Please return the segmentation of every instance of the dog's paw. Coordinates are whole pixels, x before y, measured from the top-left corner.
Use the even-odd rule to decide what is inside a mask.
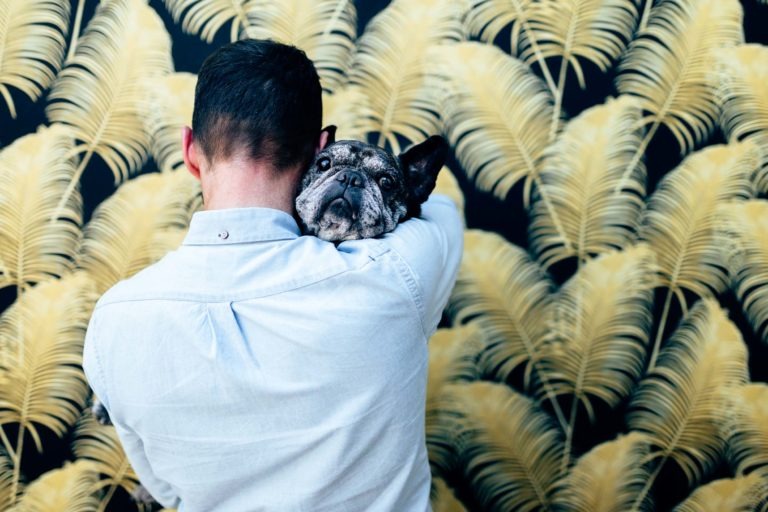
[[[152,496],[149,492],[143,485],[139,484],[133,490],[130,494],[133,501],[139,504],[143,504],[148,506],[156,503],[155,499]]]
[[[103,425],[111,425],[112,423],[107,410],[101,402],[94,396],[92,405],[91,409],[94,416],[99,423]]]

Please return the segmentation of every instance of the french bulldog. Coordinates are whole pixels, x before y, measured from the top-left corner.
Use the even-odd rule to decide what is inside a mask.
[[[325,128],[329,133],[329,142],[316,156],[300,183],[296,200],[296,208],[303,233],[336,243],[341,241],[375,237],[393,230],[398,223],[421,214],[421,206],[435,187],[437,176],[446,159],[448,145],[442,136],[432,136],[418,144],[412,146],[397,156],[375,145],[355,140],[334,141],[335,127]]]

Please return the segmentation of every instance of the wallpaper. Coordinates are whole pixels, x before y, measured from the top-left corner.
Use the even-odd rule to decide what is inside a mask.
[[[190,123],[197,70],[213,49],[239,38],[272,38],[300,46],[313,59],[323,82],[324,122],[339,125],[338,138],[364,139],[396,152],[433,134],[444,134],[453,151],[437,187],[457,201],[465,217],[465,249],[460,274],[438,330],[431,340],[425,431],[432,471],[431,506],[437,511],[768,511],[768,39],[768,2],[761,0],[137,0],[0,0],[0,510],[33,511],[160,510],[160,505],[135,500],[139,483],[112,427],[95,422],[90,409],[93,396],[81,368],[83,337],[95,302],[108,288],[156,261],[181,242],[193,213],[202,207],[199,185],[182,165],[179,128]]]

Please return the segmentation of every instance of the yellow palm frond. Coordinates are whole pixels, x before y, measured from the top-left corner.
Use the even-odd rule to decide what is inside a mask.
[[[581,457],[576,464],[562,480],[553,501],[557,509],[582,512],[624,512],[630,510],[636,498],[649,476],[646,460],[649,450],[648,442],[643,434],[636,432],[630,432],[611,441],[600,444]],[[650,500],[646,499],[637,511],[651,510]]]
[[[726,244],[727,265],[732,277],[736,294],[754,330],[764,341],[768,341],[768,200],[751,200],[724,204],[717,212],[718,222],[716,228]]]
[[[149,173],[128,181],[119,187],[116,192],[97,207],[90,222],[85,226],[83,243],[78,256],[78,266],[88,271],[93,277],[101,294],[120,280],[127,278],[163,257],[167,252],[178,247],[186,233],[200,187],[200,183],[187,172],[181,170],[169,173]]]
[[[463,222],[466,228],[465,209],[465,197],[455,176],[448,166],[443,166],[438,175],[435,187],[434,192],[449,196],[456,204]]]
[[[471,42],[438,47],[430,53],[430,66],[437,80],[435,86],[442,88],[440,109],[450,141],[463,168],[479,189],[491,192],[503,200],[515,184],[522,179],[527,179],[525,198],[529,197],[530,182],[535,178],[548,141],[549,120],[552,114],[552,98],[539,78],[532,74],[526,65],[491,45]]]
[[[615,189],[640,142],[641,135],[637,124],[641,114],[637,100],[629,96],[624,95],[587,110],[568,123],[555,143],[547,148],[540,175],[541,186],[546,195],[534,193],[533,209],[530,230],[531,245],[543,265],[547,267],[567,257],[575,256],[582,260],[589,256],[624,247],[632,240],[645,194],[645,169],[643,165],[637,165],[619,193],[615,193]],[[556,212],[554,218],[550,211]]]
[[[559,431],[550,417],[542,411],[528,398],[501,384],[478,381],[473,383],[452,385],[446,393],[453,398],[454,407],[463,417],[457,447],[464,462],[465,472],[477,501],[486,510],[512,510],[523,512],[546,509],[550,503],[554,487],[561,474],[559,463],[562,450],[562,441]]]
[[[147,159],[150,137],[143,123],[148,107],[146,99],[155,79],[171,71],[170,38],[159,16],[144,0],[116,0],[100,4],[78,43],[74,56],[58,77],[50,94],[46,113],[50,122],[59,122],[70,126],[75,138],[81,142],[74,150],[84,154],[72,182],[59,203],[59,209],[75,187],[85,167],[94,153],[98,154],[113,172],[115,186],[140,168]]]
[[[17,424],[30,433],[39,452],[43,450],[38,429],[42,425],[61,437],[75,424],[88,396],[88,387],[81,367],[83,341],[93,305],[98,297],[94,285],[89,276],[82,272],[74,272],[61,278],[36,284],[0,316],[0,345],[5,351],[20,346],[24,359],[19,362],[11,360],[6,356],[0,371],[6,382],[0,389],[0,425]],[[17,335],[19,322],[23,327],[22,336]]]
[[[748,473],[757,468],[768,471],[768,385],[761,383],[752,383],[732,392],[730,399],[733,403],[733,413],[731,417],[728,444],[729,461],[739,474]]]
[[[74,177],[76,160],[68,155],[74,144],[71,133],[64,126],[55,124],[50,127],[39,127],[36,133],[19,138],[0,153],[0,260],[4,269],[0,275],[0,287],[14,283],[20,290],[33,283],[64,275],[72,269],[74,257],[81,236],[82,214],[82,199],[78,190],[73,190],[55,222],[49,222],[50,217],[60,199]]]
[[[656,252],[662,276],[662,284],[674,292],[685,309],[686,303],[682,289],[687,289],[699,296],[708,296],[721,292],[727,287],[728,281],[723,258],[723,237],[714,229],[718,221],[717,210],[720,205],[732,200],[747,200],[755,194],[749,178],[756,165],[755,153],[751,145],[744,143],[711,146],[687,157],[679,166],[664,177],[655,193],[651,196],[641,219],[640,238],[648,242]]]
[[[24,495],[16,506],[8,510],[8,512],[42,512],[63,511],[96,512],[99,501],[94,492],[97,475],[91,461],[79,460],[74,462],[66,461],[63,467],[46,472],[28,486]]]
[[[430,339],[428,344],[429,356],[428,378],[426,396],[426,439],[430,463],[433,468],[433,474],[444,474],[455,469],[456,455],[453,445],[455,430],[452,420],[445,415],[450,412],[450,404],[444,403],[443,390],[447,384],[458,381],[471,381],[480,379],[480,373],[476,363],[476,358],[482,347],[477,327],[473,324],[447,329],[438,329]]]
[[[558,90],[536,41],[536,34],[532,33],[529,21],[530,15],[536,4],[534,0],[468,0],[466,8],[465,23],[468,33],[472,36],[477,36],[480,40],[492,44],[500,32],[511,25],[510,49],[513,55],[518,55],[521,34],[525,34],[526,40],[534,54],[538,63],[549,90],[553,93]]]
[[[747,44],[718,51],[717,56],[721,69],[720,77],[722,86],[721,96],[722,108],[721,125],[725,135],[730,141],[751,139],[757,147],[762,148],[762,169],[757,180],[758,191],[768,193],[768,87],[764,84],[768,83],[768,48],[755,44]]]
[[[131,466],[113,426],[99,424],[88,409],[81,417],[75,430],[75,440],[73,444],[73,452],[78,459],[86,459],[92,462],[95,469],[101,476],[97,487],[108,487],[107,493],[100,499],[105,506],[109,503],[117,488],[122,487],[130,494],[139,484],[139,480]]]
[[[405,0],[394,0],[391,4],[373,18],[358,41],[357,48],[350,70],[350,83],[361,87],[369,98],[374,131],[379,133],[378,145],[382,147],[386,141],[396,153],[400,151],[399,135],[415,143],[438,131],[439,101],[425,73],[425,58],[429,47],[463,40],[461,3],[454,0],[427,0],[416,2]]]
[[[532,365],[545,340],[549,327],[548,323],[554,285],[545,273],[528,255],[523,249],[511,244],[495,233],[476,230],[467,230],[464,237],[464,252],[459,274],[448,305],[449,314],[455,324],[470,322],[477,325],[486,345],[478,360],[478,366],[483,374],[495,380],[505,381],[513,371],[521,366],[525,366],[526,386],[530,383]]]
[[[522,49],[521,58],[529,65],[544,58],[559,57],[561,62],[555,95],[555,107],[553,111],[549,138],[553,140],[558,132],[568,67],[573,68],[581,89],[585,88],[584,74],[579,59],[584,59],[596,65],[602,72],[606,72],[632,37],[638,14],[634,1],[620,0],[543,0],[532,4],[527,18],[529,29],[522,32]]]
[[[652,9],[647,26],[630,45],[620,65],[616,84],[619,92],[636,95],[641,98],[643,110],[649,112],[644,121],[652,125],[646,138],[650,139],[661,124],[666,125],[675,137],[683,154],[689,152],[712,132],[719,113],[716,76],[712,71],[715,60],[712,50],[743,43],[742,8],[738,0],[670,0],[661,3]]]
[[[603,72],[607,72],[614,60],[618,58],[631,38],[637,21],[638,12],[634,1],[620,0],[545,0],[532,4],[528,17],[529,25],[542,54],[545,58],[556,57],[563,59],[561,76],[569,64],[573,68],[581,88],[585,88],[584,74],[579,62],[579,58],[592,62]],[[530,64],[535,60],[536,56],[527,32],[523,32],[521,58]],[[558,82],[559,86],[565,80],[561,78]]]
[[[469,34],[477,37],[484,42],[493,43],[499,33],[513,23],[510,41],[512,53],[517,55],[518,51],[517,45],[520,39],[520,33],[526,23],[535,0],[470,0],[465,20]]]
[[[20,488],[14,497],[13,484],[13,462],[4,449],[0,447],[0,507],[5,507],[12,503],[14,503],[18,500]],[[6,385],[6,381],[0,381],[0,384]]]
[[[654,477],[668,458],[674,460],[684,473],[691,484],[699,482],[713,470],[722,459],[725,446],[725,427],[728,421],[727,396],[748,380],[747,351],[740,332],[714,299],[702,299],[697,302],[661,352],[658,365],[641,383],[631,403],[626,419],[629,428],[645,433],[657,451],[653,454],[659,459]],[[649,489],[653,478],[649,478],[645,491]]]
[[[183,168],[182,144],[181,127],[186,126],[191,126],[194,101],[194,95],[197,78],[195,74],[179,72],[166,75],[155,80],[151,93],[151,105],[148,111],[146,122],[147,130],[151,136],[151,153],[161,171],[166,172]]]
[[[8,86],[17,88],[34,101],[51,84],[63,61],[70,14],[70,2],[63,2],[56,0],[5,0],[0,11],[0,94],[7,104],[12,118],[16,118],[16,111]]]
[[[613,408],[631,393],[635,383],[644,371],[647,343],[652,322],[653,289],[656,284],[654,256],[649,247],[643,244],[620,251],[605,254],[587,263],[560,290],[555,300],[554,311],[555,315],[550,330],[551,342],[543,346],[538,355],[539,370],[550,382],[556,395],[568,395],[584,405],[591,421],[594,420],[593,399],[598,398]]]
[[[333,94],[323,93],[323,125],[337,125],[336,140],[365,140],[367,132],[373,131],[373,124],[371,120],[371,110],[370,103],[365,93],[360,87],[352,86],[348,86],[336,90]]]
[[[682,503],[673,509],[673,512],[765,512],[768,508],[768,481],[765,475],[753,473],[749,475],[733,478],[716,480],[698,488]]]
[[[432,479],[432,484],[430,496],[431,506],[433,512],[467,512],[467,510],[461,502],[456,497],[451,489],[450,489],[442,478],[437,477]]]
[[[342,81],[353,51],[357,24],[355,5],[351,0],[164,0],[176,23],[181,19],[183,31],[198,35],[210,44],[216,34],[225,24],[232,22],[230,36],[232,41],[245,38],[272,39],[301,48],[314,61],[324,89],[331,91]]]

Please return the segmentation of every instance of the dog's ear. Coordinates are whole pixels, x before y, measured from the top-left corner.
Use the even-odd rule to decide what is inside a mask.
[[[318,150],[322,150],[329,145],[335,142],[335,136],[337,128],[335,125],[329,125],[321,129],[320,136],[320,142]]]
[[[412,146],[398,156],[405,174],[406,182],[410,192],[408,201],[410,209],[423,203],[435,187],[437,175],[445,163],[448,151],[448,144],[442,136],[431,136],[422,143]]]

